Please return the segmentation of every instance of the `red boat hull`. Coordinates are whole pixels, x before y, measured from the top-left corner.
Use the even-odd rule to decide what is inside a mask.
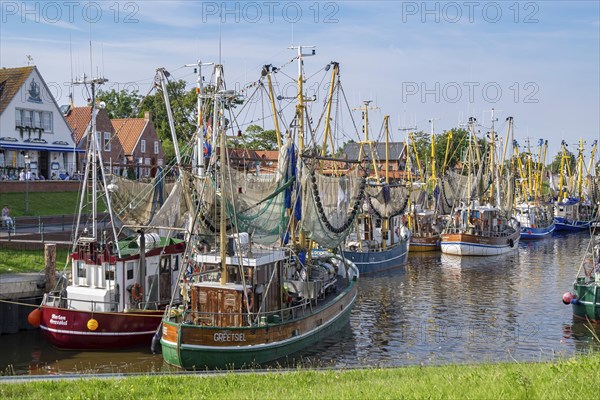
[[[75,350],[109,350],[151,345],[152,338],[160,324],[163,311],[142,311],[114,313],[92,312],[59,308],[46,306],[42,306],[42,314],[40,327],[50,343],[54,346],[62,349]],[[89,319],[96,319],[98,328],[92,331],[88,327]]]

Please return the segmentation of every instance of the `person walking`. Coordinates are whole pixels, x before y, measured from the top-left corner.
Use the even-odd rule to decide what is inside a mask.
[[[8,206],[9,205],[4,205],[4,207],[2,210],[2,220],[8,229],[11,229],[13,225],[13,221],[11,217],[10,216],[10,210]]]

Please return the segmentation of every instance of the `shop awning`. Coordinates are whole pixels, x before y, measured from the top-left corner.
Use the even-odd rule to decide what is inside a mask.
[[[84,149],[70,147],[64,146],[40,145],[36,145],[17,143],[19,144],[11,143],[4,143],[0,142],[0,149],[13,150],[18,150],[41,151],[64,152],[70,152],[85,153]]]

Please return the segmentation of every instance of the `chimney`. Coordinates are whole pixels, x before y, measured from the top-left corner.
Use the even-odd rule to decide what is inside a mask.
[[[144,116],[145,119],[151,122],[151,113],[149,111],[145,111]]]

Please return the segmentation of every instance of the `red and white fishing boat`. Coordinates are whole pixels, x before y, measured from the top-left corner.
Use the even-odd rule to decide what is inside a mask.
[[[45,295],[39,308],[30,313],[29,320],[34,326],[38,324],[51,344],[61,349],[84,350],[116,349],[137,346],[150,346],[152,339],[160,324],[164,309],[173,297],[177,298],[178,292],[173,296],[185,246],[184,241],[171,237],[173,230],[163,226],[163,231],[172,232],[162,237],[146,226],[122,226],[121,231],[130,233],[129,237],[117,233],[115,214],[111,199],[119,196],[119,187],[112,182],[106,185],[107,173],[99,174],[102,158],[96,130],[96,116],[95,85],[104,80],[95,80],[90,82],[92,89],[92,112],[84,179],[81,186],[79,213],[74,234],[74,242],[65,273],[60,278],[55,290]],[[96,201],[101,195],[108,209],[109,221],[102,221],[107,228],[102,232],[98,218]],[[89,218],[84,221],[85,211],[90,210]]]

